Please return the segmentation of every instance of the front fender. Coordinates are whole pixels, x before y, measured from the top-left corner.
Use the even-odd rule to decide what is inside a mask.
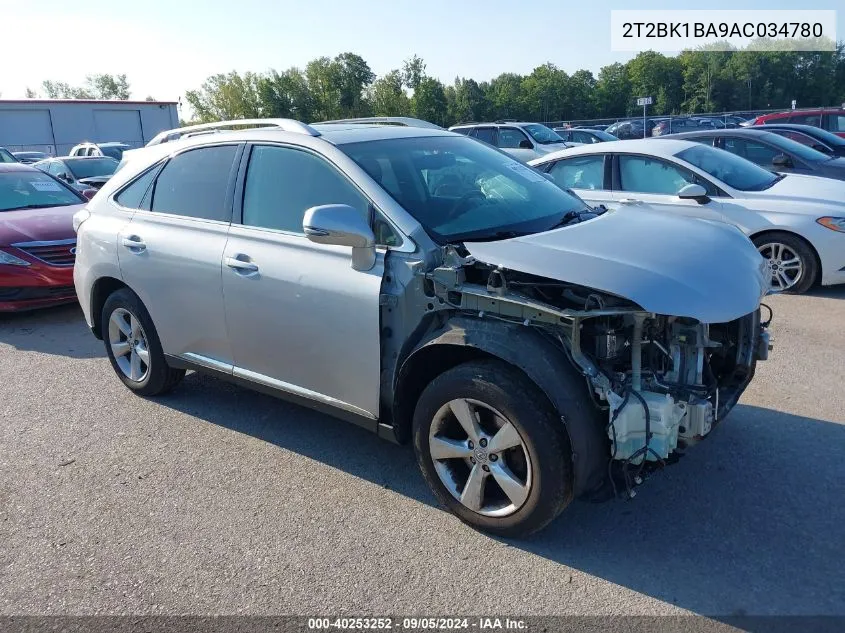
[[[395,393],[408,393],[403,387],[405,381],[416,375],[425,377],[416,394],[420,393],[430,379],[455,365],[480,356],[492,356],[520,369],[543,391],[557,412],[570,440],[572,452],[575,495],[582,495],[597,489],[603,482],[606,475],[609,456],[608,441],[603,429],[598,409],[592,404],[586,380],[573,366],[561,350],[546,336],[534,328],[505,322],[467,317],[455,317],[423,338],[405,359],[397,376]],[[435,361],[442,363],[444,358],[454,359],[443,366],[433,367]],[[396,405],[411,406],[409,402],[403,403],[399,397]],[[404,416],[397,414],[394,419],[398,421]]]

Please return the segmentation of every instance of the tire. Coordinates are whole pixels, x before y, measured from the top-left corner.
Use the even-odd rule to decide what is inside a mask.
[[[101,330],[108,357],[115,372],[126,387],[141,396],[155,396],[162,395],[172,390],[185,375],[185,370],[172,368],[167,364],[157,332],[147,310],[137,295],[126,287],[111,294],[106,300],[101,313]],[[122,330],[118,322],[128,328],[128,333]],[[116,350],[129,350],[116,356]],[[133,323],[137,325],[133,333]]]
[[[781,269],[780,275],[793,282],[792,285],[787,286],[782,277],[780,282],[776,281],[775,273],[773,273],[772,287],[776,289],[781,288],[783,292],[794,294],[802,294],[810,289],[817,279],[820,267],[817,258],[810,245],[802,238],[790,233],[777,231],[767,233],[754,237],[753,242],[761,253],[769,262],[771,267],[789,260],[799,260],[801,268],[800,275],[793,280],[792,273],[789,269]],[[786,259],[781,258],[782,254],[786,255]]]
[[[415,454],[424,477],[440,502],[470,526],[502,537],[523,537],[541,529],[558,516],[573,498],[572,455],[569,439],[555,411],[543,392],[521,372],[500,361],[484,360],[458,365],[435,378],[423,391],[416,405],[413,422]],[[469,490],[473,472],[482,477],[481,492],[483,503],[477,510],[458,499]],[[462,411],[464,401],[469,406],[478,425],[478,444],[473,443],[454,410]],[[493,441],[504,422],[511,424],[517,435],[507,432],[510,442],[500,441],[497,446],[519,441],[519,445],[497,453]],[[435,459],[435,454],[442,455],[444,445],[446,451],[457,450],[460,456]],[[498,481],[503,481],[512,494],[507,494]],[[514,486],[509,474],[524,486]],[[489,470],[479,473],[478,465]]]

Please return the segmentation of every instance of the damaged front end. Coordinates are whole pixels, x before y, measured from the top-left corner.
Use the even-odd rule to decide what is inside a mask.
[[[707,436],[734,406],[754,375],[756,361],[767,359],[769,348],[768,321],[761,322],[759,307],[724,322],[706,322],[692,317],[658,313],[616,294],[560,280],[480,262],[460,247],[446,246],[442,264],[425,275],[425,295],[436,298],[438,309],[478,319],[506,322],[509,327],[528,328],[545,339],[553,352],[562,354],[585,379],[601,428],[601,446],[594,442],[588,450],[605,452],[600,456],[593,455],[591,462],[603,464],[601,491],[580,489],[598,497],[610,490],[633,497],[635,485],[656,468],[677,460],[686,448]]]

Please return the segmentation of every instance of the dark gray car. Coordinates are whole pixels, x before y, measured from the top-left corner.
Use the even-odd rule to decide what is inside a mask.
[[[711,130],[668,135],[660,138],[681,138],[699,142],[725,150],[743,157],[765,168],[781,173],[790,173],[820,176],[845,180],[845,158],[838,158],[825,154],[803,144],[771,132],[754,129],[726,129],[724,130]]]

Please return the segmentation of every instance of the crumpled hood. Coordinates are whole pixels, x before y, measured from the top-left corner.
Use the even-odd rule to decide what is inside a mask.
[[[647,311],[659,314],[690,317],[705,323],[728,322],[753,312],[770,286],[764,261],[748,238],[733,226],[712,221],[678,217],[643,209],[626,209],[607,213],[595,219],[555,230],[501,241],[485,242],[466,242],[465,247],[478,261],[508,269],[581,285],[629,299]]]

